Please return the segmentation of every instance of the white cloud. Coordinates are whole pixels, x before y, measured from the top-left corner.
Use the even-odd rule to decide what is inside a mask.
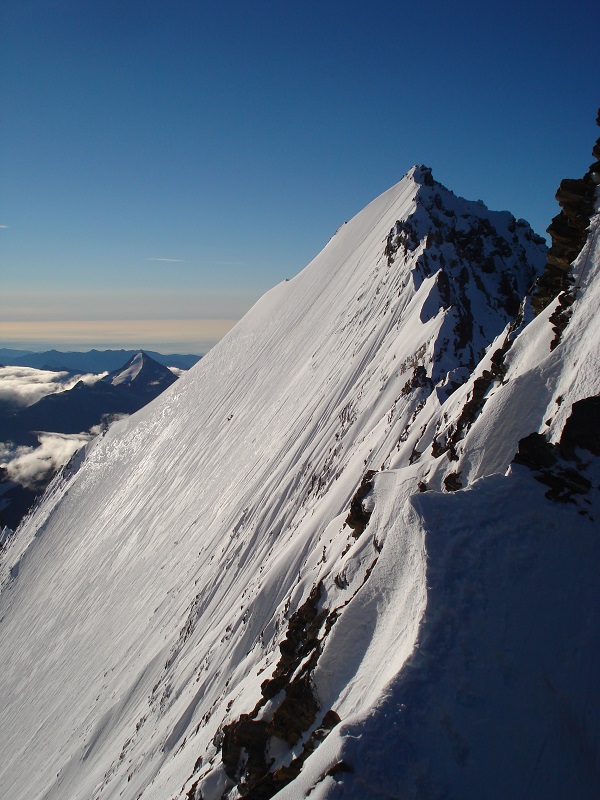
[[[186,373],[186,370],[172,366],[167,367],[176,377],[180,377]]]
[[[18,483],[27,488],[34,490],[42,488],[57,470],[66,463],[77,450],[92,438],[92,434],[79,434],[38,433],[39,446],[34,448],[24,446],[12,447],[10,443],[0,443],[0,464],[5,467],[9,479]]]
[[[72,388],[80,381],[89,386],[93,385],[109,373],[106,371],[98,374],[94,373],[79,374],[74,376],[68,381],[63,384],[65,390]]]
[[[13,459],[19,456],[30,452],[33,448],[25,446],[16,446],[11,442],[0,442],[0,466],[5,466]]]
[[[149,259],[151,261],[161,262],[180,263],[187,263],[182,259],[172,258],[154,257]]]
[[[105,432],[112,424],[129,416],[123,413],[103,414],[100,424],[90,427],[89,433],[66,434],[49,432],[36,432],[39,444],[37,447],[17,445],[11,442],[0,442],[0,467],[4,467],[8,479],[34,491],[43,489],[56,472],[84,445],[92,439]]]
[[[0,368],[0,401],[18,407],[25,407],[33,404],[46,395],[65,391],[72,388],[79,380],[91,386],[108,373],[71,375],[67,372],[56,372],[25,367],[8,366]]]

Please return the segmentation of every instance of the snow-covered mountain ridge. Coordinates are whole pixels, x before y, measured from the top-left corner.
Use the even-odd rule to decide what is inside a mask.
[[[434,181],[429,170],[417,167],[344,226],[301,274],[271,290],[198,365],[146,408],[112,428],[51,486],[44,502],[23,525],[3,557],[1,579],[2,729],[10,732],[0,773],[1,796],[15,798],[261,798],[388,797],[549,796],[548,788],[576,787],[575,797],[592,797],[597,785],[599,715],[584,702],[597,676],[598,585],[593,566],[597,554],[598,468],[590,453],[571,467],[589,480],[590,489],[568,507],[549,500],[535,470],[511,464],[522,438],[539,431],[558,443],[575,401],[598,394],[598,216],[577,266],[578,295],[560,344],[550,351],[552,303],[533,320],[524,295],[545,261],[545,248],[524,222],[457,198]]]

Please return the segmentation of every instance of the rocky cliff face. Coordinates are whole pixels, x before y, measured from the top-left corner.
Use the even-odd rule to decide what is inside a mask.
[[[575,298],[574,280],[571,269],[572,264],[581,252],[588,238],[588,230],[595,207],[596,188],[600,183],[600,137],[593,146],[592,154],[595,159],[582,179],[564,179],[557,190],[556,197],[561,210],[553,219],[547,230],[552,240],[545,269],[537,282],[536,288],[532,296],[532,305],[536,313],[540,313],[555,298],[560,296],[559,304],[552,317],[555,334],[553,346],[559,343],[561,333],[569,319],[569,310]],[[600,126],[600,110],[596,121]]]

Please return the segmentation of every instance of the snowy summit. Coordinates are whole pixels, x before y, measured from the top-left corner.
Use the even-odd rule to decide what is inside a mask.
[[[417,167],[343,226],[300,275],[271,289],[206,357],[153,402],[97,439],[58,477],[2,554],[0,606],[2,664],[0,722],[5,733],[0,794],[13,800],[215,800],[240,798],[502,798],[597,797],[599,709],[592,701],[599,678],[598,517],[599,452],[593,443],[594,402],[600,391],[598,306],[600,302],[599,216],[593,216],[584,248],[572,267],[574,299],[560,333],[552,328],[558,297],[535,316],[527,293],[546,265],[546,246],[524,221],[457,197],[435,181],[429,168]],[[131,377],[140,364],[134,359],[121,376]]]
[[[128,388],[141,394],[148,393],[155,395],[162,391],[172,384],[176,379],[173,373],[166,367],[159,363],[141,350],[129,359],[125,365],[106,376],[101,380],[116,387]]]

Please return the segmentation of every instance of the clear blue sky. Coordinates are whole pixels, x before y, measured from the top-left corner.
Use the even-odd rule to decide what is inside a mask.
[[[542,234],[557,210],[553,195],[561,178],[581,176],[591,161],[591,145],[600,132],[594,122],[600,98],[600,4],[595,0],[487,3],[431,1],[427,3],[258,0],[253,2],[198,0],[23,0],[3,3],[0,11],[1,149],[0,230],[0,344],[130,346],[137,335],[140,346],[202,351],[266,289],[305,266],[340,225],[399,179],[415,162],[430,165],[436,178],[457,193],[525,218]],[[164,320],[148,334],[139,321],[133,334],[121,321]],[[198,334],[188,321],[170,328],[166,320],[198,320]],[[87,323],[79,336],[74,320]]]

